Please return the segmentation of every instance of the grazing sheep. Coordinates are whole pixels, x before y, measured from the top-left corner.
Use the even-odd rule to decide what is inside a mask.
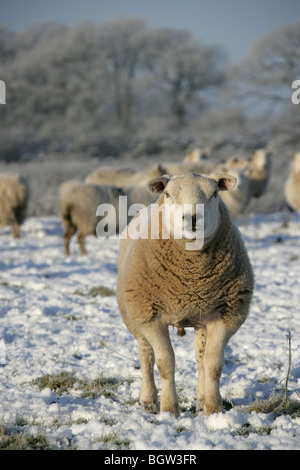
[[[255,151],[252,155],[250,159],[249,165],[250,171],[249,180],[249,197],[260,198],[265,192],[270,178],[272,162],[271,161],[271,156],[273,152],[260,149]]]
[[[159,165],[151,167],[146,167],[144,171],[137,171],[132,168],[119,169],[119,168],[116,169],[112,167],[102,167],[89,174],[85,179],[85,183],[102,184],[113,184],[118,187],[125,186],[130,186],[136,184],[144,183],[150,178],[162,175],[167,171]]]
[[[74,181],[67,181],[60,186],[60,206],[62,222],[64,227],[64,246],[66,255],[70,255],[69,244],[71,238],[78,229],[77,239],[80,247],[81,254],[86,254],[84,240],[87,235],[96,235],[96,228],[100,218],[96,213],[97,207],[101,204],[111,204],[115,207],[117,218],[111,221],[111,225],[118,231],[119,196],[124,195],[122,190],[112,185],[96,185]],[[106,220],[109,224],[109,219]]]
[[[300,153],[296,153],[291,155],[292,157],[292,161],[290,165],[290,170],[288,178],[285,184],[285,198],[287,203],[291,210],[297,211],[300,217]]]
[[[0,175],[0,224],[12,226],[12,234],[15,238],[20,236],[20,224],[25,220],[27,207],[29,196],[29,187],[26,178],[17,174],[4,173]]]
[[[195,355],[198,366],[197,409],[204,407],[204,413],[209,414],[222,411],[222,405],[219,389],[219,381],[223,366],[225,347],[230,337],[236,332],[246,319],[253,290],[253,273],[241,235],[233,223],[229,212],[219,195],[219,191],[231,189],[235,183],[235,178],[228,175],[203,175],[187,174],[178,176],[165,175],[149,181],[148,186],[155,193],[161,193],[154,208],[150,206],[139,213],[129,224],[121,239],[119,258],[119,271],[117,291],[119,307],[125,323],[139,344],[139,354],[142,370],[142,384],[140,400],[145,410],[154,412],[158,411],[157,393],[154,380],[153,369],[155,359],[160,375],[162,388],[160,410],[178,414],[178,407],[175,388],[175,358],[168,331],[170,325],[177,328],[179,335],[183,336],[185,327],[193,327]],[[204,204],[204,240],[197,239],[203,232],[197,222],[198,204]],[[164,224],[169,208],[175,209],[170,225],[170,237],[164,237]],[[140,228],[140,237],[136,238],[129,235],[136,223]],[[183,237],[174,236],[184,223]]]

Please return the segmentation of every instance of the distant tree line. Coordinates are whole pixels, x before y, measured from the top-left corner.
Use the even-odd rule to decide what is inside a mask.
[[[0,106],[0,159],[18,159],[25,155],[35,155],[39,152],[78,152],[102,156],[130,151],[133,142],[151,142],[150,148],[142,150],[155,153],[155,142],[168,134],[181,135],[185,132],[194,135],[200,132],[226,129],[232,116],[232,129],[248,119],[249,99],[258,99],[259,104],[280,104],[280,113],[290,113],[290,121],[299,120],[299,111],[291,107],[287,94],[293,81],[300,78],[300,22],[275,30],[263,38],[251,49],[243,62],[234,66],[230,65],[221,45],[206,45],[186,31],[169,28],[149,28],[145,20],[137,18],[127,18],[101,24],[85,21],[72,27],[52,21],[34,24],[22,32],[17,33],[4,26],[0,26],[0,79],[6,83],[6,104]]]

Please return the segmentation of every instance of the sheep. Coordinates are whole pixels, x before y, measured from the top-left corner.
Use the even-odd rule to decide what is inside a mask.
[[[231,191],[225,191],[221,193],[221,197],[223,201],[226,205],[230,211],[233,218],[236,219],[244,210],[247,206],[250,201],[249,194],[249,185],[250,181],[247,175],[247,170],[243,170],[238,166],[228,167],[225,165],[221,165],[215,168],[215,172],[224,173],[230,174],[236,178],[236,184]]]
[[[250,176],[250,164],[248,158],[237,156],[236,157],[232,157],[226,160],[226,163],[225,161],[224,166],[229,169],[236,168],[243,171],[247,176]]]
[[[211,151],[209,148],[207,148],[202,151],[198,148],[191,148],[193,149],[189,149],[186,154],[183,161],[185,163],[196,163],[202,160],[203,159],[205,159],[210,155]]]
[[[78,234],[77,238],[81,254],[83,255],[87,254],[85,247],[84,240],[87,235],[96,235],[96,228],[100,218],[96,215],[97,207],[101,204],[112,204],[118,214],[119,206],[119,196],[125,196],[121,189],[111,185],[95,185],[71,180],[65,182],[60,185],[60,207],[62,223],[64,227],[64,234],[63,232],[65,254],[68,255],[70,254],[69,246],[70,240],[78,229]],[[119,218],[117,217],[110,222],[116,230],[116,232],[119,228],[118,223]]]
[[[291,210],[297,211],[300,217],[300,153],[295,153],[291,155],[292,157],[292,161],[290,165],[290,169],[288,177],[286,181],[284,190],[285,194],[285,198],[288,205]]]
[[[123,169],[119,168],[116,169],[112,167],[102,167],[87,175],[84,181],[88,183],[101,184],[113,184],[118,187],[125,186],[130,186],[135,184],[139,184],[146,181],[150,178],[162,175],[166,170],[159,164],[152,167],[147,167],[142,171],[137,171],[133,168],[127,168]]]
[[[254,152],[250,158],[249,165],[250,169],[249,184],[249,198],[258,198],[262,196],[265,192],[267,188],[270,177],[272,164],[271,157],[273,150],[267,150],[259,149]]]
[[[18,174],[8,173],[4,173],[0,175],[0,224],[12,226],[12,235],[15,239],[20,236],[20,225],[25,221],[29,197],[29,185],[27,180],[25,177]]]
[[[181,163],[171,162],[163,165],[166,169],[168,174],[179,175],[185,173],[197,173],[208,172],[212,171],[214,166],[212,162],[208,159],[201,159],[193,162],[189,161],[184,161]]]
[[[155,202],[157,198],[157,195],[154,195],[145,185],[141,184],[135,184],[137,185],[127,186],[123,186],[120,188],[127,197],[128,198],[127,202],[128,206],[130,206],[134,204],[140,204],[144,206],[148,206],[150,204]]]
[[[158,412],[158,403],[153,371],[155,360],[159,371],[162,386],[160,410],[179,415],[174,379],[175,359],[169,335],[168,326],[177,327],[179,335],[184,336],[186,326],[194,328],[194,347],[198,367],[197,410],[204,408],[205,415],[222,411],[219,382],[224,360],[224,349],[229,339],[239,328],[247,317],[253,291],[253,271],[241,235],[233,222],[229,211],[219,196],[219,191],[233,189],[235,182],[234,176],[212,174],[208,175],[186,174],[174,176],[166,175],[152,179],[147,183],[150,190],[159,195],[156,205],[147,207],[131,220],[121,237],[118,264],[117,297],[120,311],[126,326],[138,342],[142,376],[140,403],[146,411]],[[204,235],[200,224],[196,223],[200,204],[204,204]],[[169,210],[175,209],[167,230],[163,227]],[[135,225],[140,227],[140,237],[130,236]],[[184,224],[183,237],[175,236]],[[163,236],[169,231],[169,236]]]

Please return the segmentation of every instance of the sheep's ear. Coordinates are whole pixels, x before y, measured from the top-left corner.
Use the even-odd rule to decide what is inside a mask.
[[[237,180],[234,176],[227,174],[220,174],[218,175],[214,175],[213,177],[217,183],[218,187],[218,188],[220,191],[224,191],[233,189],[236,184]]]
[[[157,177],[150,180],[147,183],[148,188],[151,192],[156,193],[162,193],[170,179],[168,175],[164,175],[164,176]]]

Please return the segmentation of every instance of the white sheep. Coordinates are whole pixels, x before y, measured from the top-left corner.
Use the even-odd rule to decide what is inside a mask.
[[[112,184],[118,187],[125,186],[131,186],[137,184],[146,183],[147,180],[153,177],[159,176],[165,173],[167,171],[158,164],[150,167],[146,167],[143,171],[138,171],[133,168],[125,168],[101,167],[87,175],[85,179],[85,183],[102,184]]]
[[[233,223],[229,212],[219,195],[219,191],[231,189],[235,183],[235,178],[228,175],[203,175],[188,174],[177,176],[166,175],[149,181],[148,186],[155,193],[160,193],[156,206],[151,205],[131,220],[121,238],[118,268],[119,272],[117,290],[119,307],[125,323],[139,344],[139,354],[142,370],[142,383],[140,401],[145,410],[155,412],[159,410],[153,370],[155,360],[160,374],[162,387],[160,410],[178,414],[178,407],[175,386],[175,358],[168,331],[169,325],[178,328],[178,334],[184,335],[186,326],[194,328],[194,344],[196,360],[198,365],[197,410],[204,408],[204,413],[209,414],[222,411],[222,405],[219,389],[219,381],[223,366],[225,347],[229,339],[243,323],[247,316],[253,289],[253,273],[241,235]],[[204,204],[204,220],[196,221],[201,211]],[[136,226],[139,226],[139,237],[132,236]],[[173,210],[168,224],[168,215]],[[177,235],[182,231],[182,237]]]
[[[292,210],[297,211],[300,216],[300,153],[295,153],[291,155],[292,159],[290,167],[289,175],[285,184],[285,198],[288,205]]]
[[[249,197],[259,198],[264,194],[267,188],[269,181],[271,173],[272,162],[271,157],[273,151],[271,150],[257,149],[259,150],[254,151],[250,158],[249,165],[250,171],[249,180]]]
[[[238,156],[234,157],[232,157],[226,160],[226,161],[223,165],[228,169],[236,168],[242,171],[248,176],[250,176],[250,164],[249,159],[244,157]]]
[[[164,166],[166,169],[168,174],[179,175],[190,172],[195,173],[205,173],[210,172],[214,169],[214,164],[208,159],[200,159],[199,161],[193,162],[175,162],[165,163]]]
[[[192,148],[187,151],[183,161],[185,163],[196,163],[202,160],[207,158],[210,155],[211,151],[209,148],[207,148],[202,151],[199,148],[195,147],[197,148]]]
[[[250,182],[247,171],[247,167],[241,167],[233,165],[231,168],[225,165],[221,165],[215,168],[215,173],[225,173],[231,175],[235,177],[237,182],[233,189],[230,191],[222,192],[221,195],[222,199],[230,211],[233,218],[236,219],[239,215],[243,213],[248,204],[250,200],[249,195],[249,186]]]
[[[62,223],[64,227],[64,247],[66,256],[70,254],[69,245],[71,237],[78,231],[77,239],[80,247],[81,254],[86,254],[84,240],[87,235],[96,235],[96,229],[100,219],[96,214],[98,206],[102,204],[110,204],[114,207],[116,212],[116,218],[113,213],[108,213],[106,219],[108,226],[117,231],[119,230],[119,219],[118,215],[119,209],[119,196],[125,196],[121,189],[111,185],[95,185],[71,180],[61,184],[60,189],[60,207]],[[110,221],[109,217],[113,219]]]
[[[127,186],[122,186],[121,189],[128,199],[127,200],[127,205],[130,206],[134,204],[140,204],[146,206],[150,204],[155,202],[157,198],[157,195],[153,194],[148,188],[148,187],[143,184],[135,184],[137,185]]]
[[[25,177],[18,174],[6,173],[0,174],[0,224],[5,225],[12,225],[12,233],[13,237],[20,237],[20,225],[25,219],[29,196],[29,187],[27,179]]]

